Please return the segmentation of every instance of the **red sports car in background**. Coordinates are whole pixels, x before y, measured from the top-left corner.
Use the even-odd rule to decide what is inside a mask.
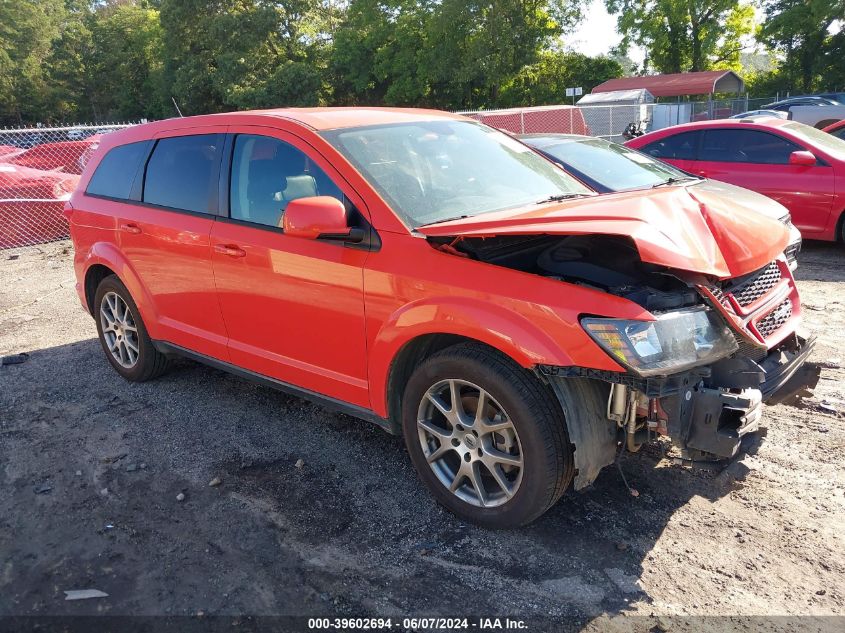
[[[8,163],[0,162],[0,249],[11,248],[35,243],[51,241],[67,237],[68,231],[67,221],[62,214],[64,204],[69,198],[79,180],[79,175],[65,173],[58,171],[45,171]]]
[[[5,156],[0,153],[0,161],[46,171],[61,171],[66,173],[79,175],[93,152],[99,144],[100,136],[96,135],[84,140],[58,142],[41,144],[10,156]]]
[[[838,138],[845,140],[845,120],[841,120],[823,129],[823,131],[828,133]]]
[[[12,157],[16,156],[23,152],[24,150],[14,145],[10,145],[0,144],[0,162],[7,160]]]
[[[781,203],[791,212],[793,221],[805,238],[833,241],[838,239],[845,242],[845,141],[825,132],[794,121],[766,117],[691,123],[656,131],[628,141],[626,145],[663,160],[693,174],[734,184],[763,194]]]

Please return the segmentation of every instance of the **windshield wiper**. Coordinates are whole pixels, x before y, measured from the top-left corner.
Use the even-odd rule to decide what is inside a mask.
[[[656,188],[665,186],[669,186],[680,183],[684,182],[701,180],[702,179],[694,176],[687,176],[683,177],[671,177],[664,181],[659,183],[654,184],[651,188]]]
[[[574,193],[561,194],[550,196],[547,198],[538,201],[534,204],[544,204],[548,203],[559,202],[570,199],[582,197],[589,197],[594,194],[582,193],[576,193],[572,192]]]
[[[438,220],[420,225],[416,228],[420,228],[432,225],[463,219],[470,217],[469,215],[465,214]]]

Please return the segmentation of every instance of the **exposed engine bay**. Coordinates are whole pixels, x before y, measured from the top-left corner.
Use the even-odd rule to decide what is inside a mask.
[[[703,303],[695,288],[695,284],[702,281],[692,274],[685,279],[663,267],[642,262],[633,242],[623,237],[602,235],[574,235],[566,236],[534,235],[530,236],[507,236],[484,238],[464,238],[454,241],[449,238],[428,238],[437,248],[496,265],[544,276],[579,285],[590,287],[628,299],[651,311],[669,310]]]

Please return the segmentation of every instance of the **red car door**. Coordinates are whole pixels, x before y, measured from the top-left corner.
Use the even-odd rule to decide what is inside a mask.
[[[146,165],[141,204],[115,204],[119,245],[150,296],[156,314],[151,325],[155,338],[219,359],[227,359],[226,333],[214,285],[209,237],[217,212],[218,179],[226,127],[214,127],[186,134],[183,130],[170,136],[166,133],[159,135]]]
[[[814,165],[793,165],[788,161],[792,152],[807,150],[792,141],[772,132],[749,129],[724,128],[705,130],[696,161],[690,161],[689,170],[698,175],[743,187],[770,197],[785,206],[792,214],[793,223],[806,235],[823,231],[828,223],[834,197],[834,175],[832,167],[820,160]]]
[[[362,210],[362,203],[339,176],[311,147],[293,135],[267,127],[232,127],[228,195],[228,218],[221,217],[212,229],[213,263],[219,302],[229,337],[229,352],[232,363],[258,373],[333,398],[364,407],[370,407],[367,376],[363,289],[363,266],[369,251],[344,246],[340,243],[286,236],[280,227],[283,210],[291,199],[321,195],[334,196]]]

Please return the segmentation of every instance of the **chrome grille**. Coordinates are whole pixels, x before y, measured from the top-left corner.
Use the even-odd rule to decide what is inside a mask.
[[[781,327],[792,316],[793,308],[791,300],[787,298],[776,308],[766,316],[758,322],[756,326],[758,331],[763,338],[767,338]]]
[[[753,275],[748,279],[741,282],[734,287],[729,287],[724,289],[727,293],[731,294],[740,306],[745,307],[749,306],[772,290],[781,279],[782,275],[776,261],[773,261],[767,266]]]
[[[784,252],[785,257],[788,263],[791,264],[795,263],[797,260],[797,256],[801,248],[801,242],[797,242],[787,246]]]

